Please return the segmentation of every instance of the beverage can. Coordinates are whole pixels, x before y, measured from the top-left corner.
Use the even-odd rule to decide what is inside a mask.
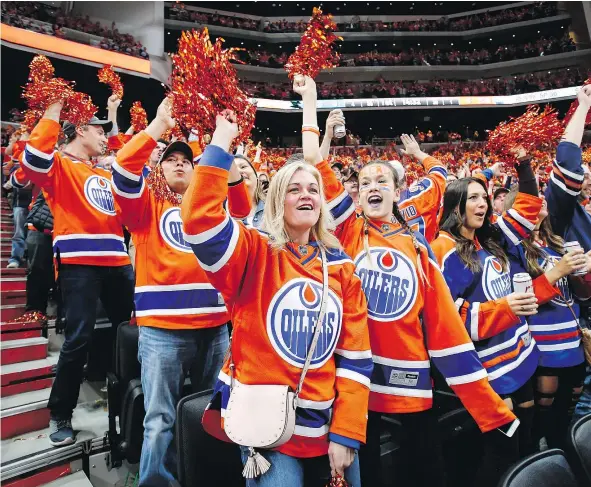
[[[344,124],[334,125],[333,133],[335,138],[341,138],[345,136],[346,135],[346,131],[345,126]]]
[[[564,242],[564,250],[566,253],[571,252],[575,250],[582,249],[582,248],[578,241],[572,241],[568,242]],[[572,275],[577,276],[582,276],[587,274],[587,273],[586,269],[582,269],[582,270],[572,273]]]
[[[533,293],[533,282],[531,276],[527,273],[516,273],[513,277],[513,286],[514,292],[519,293]]]

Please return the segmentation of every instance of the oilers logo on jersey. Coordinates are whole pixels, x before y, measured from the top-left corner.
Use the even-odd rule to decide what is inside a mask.
[[[482,276],[482,288],[488,300],[494,300],[502,298],[506,296],[512,292],[512,286],[510,274],[511,273],[503,271],[502,265],[496,257],[490,255],[486,257],[483,267]]]
[[[187,253],[192,253],[192,250],[189,244],[183,239],[183,226],[179,207],[172,207],[165,211],[160,218],[159,230],[162,237],[167,244],[174,249]]]
[[[367,300],[369,317],[377,321],[389,322],[403,317],[413,308],[418,292],[418,285],[416,272],[412,263],[408,257],[395,249],[382,247],[375,247],[370,250],[371,264],[368,260],[367,253],[363,252],[355,259],[356,273],[361,280],[363,289]]]
[[[97,175],[91,175],[86,181],[84,187],[85,196],[88,202],[96,209],[105,214],[114,216],[116,213],[114,204],[114,200],[111,189],[111,183],[107,178]]]
[[[317,282],[304,278],[297,278],[289,281],[277,291],[270,304],[267,315],[267,333],[273,347],[276,351],[285,361],[298,368],[302,368],[313,337],[320,307],[322,292],[322,286]],[[311,363],[310,368],[315,369],[323,366],[332,355],[335,349],[340,334],[342,323],[342,303],[333,291],[329,289],[325,317]]]

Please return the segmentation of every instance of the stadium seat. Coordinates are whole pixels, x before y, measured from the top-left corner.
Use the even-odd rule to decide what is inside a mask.
[[[118,463],[125,457],[131,463],[138,463],[141,451],[141,442],[143,438],[143,418],[145,414],[143,403],[143,393],[141,389],[141,367],[137,358],[138,350],[139,328],[124,321],[118,328],[116,342],[115,373],[109,373],[107,377],[109,420],[109,436],[111,447],[112,461]],[[120,432],[117,429],[117,417],[119,417]]]
[[[570,428],[566,447],[569,462],[571,463],[580,483],[581,487],[591,487],[591,415],[586,415],[575,422]]]
[[[213,390],[207,390],[184,397],[179,403],[177,407],[176,438],[178,457],[178,476],[182,487],[198,486],[203,487],[215,487],[219,486],[230,487],[244,486],[244,480],[241,474],[242,468],[239,449],[236,445],[218,440],[206,433],[203,428],[201,422],[204,411],[208,404]]]
[[[479,465],[483,452],[481,441],[482,435],[477,425],[466,409],[459,408],[445,413],[438,418],[438,424],[444,460],[446,468],[448,485],[456,487],[470,487]]]
[[[522,460],[510,468],[505,474],[499,483],[499,487],[579,487],[575,475],[561,449],[551,449],[546,451],[534,454]]]
[[[108,390],[109,425],[109,435],[112,461],[116,467],[125,458],[129,463],[134,464],[140,461],[144,430],[143,423],[145,415],[144,396],[141,381],[141,365],[138,359],[139,328],[124,321],[117,330],[116,348],[115,373],[108,374],[107,384]],[[192,392],[190,378],[186,378],[183,387],[182,395],[186,396]],[[119,430],[117,430],[117,416],[119,420]]]

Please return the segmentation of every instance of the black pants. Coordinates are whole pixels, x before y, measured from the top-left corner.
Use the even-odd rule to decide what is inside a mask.
[[[27,256],[27,273],[26,292],[27,296],[26,311],[38,311],[44,314],[47,312],[47,308],[50,290],[54,285],[54,275],[53,260],[52,239],[51,235],[36,231],[29,231],[26,238]]]
[[[52,419],[70,419],[78,400],[79,390],[83,377],[83,371],[95,325],[97,299],[101,299],[112,325],[111,329],[112,335],[109,345],[105,347],[104,353],[109,355],[111,364],[117,327],[120,323],[129,320],[133,309],[134,275],[131,265],[116,267],[73,265],[65,265],[60,267],[60,280],[66,320],[65,337],[57,366],[57,370],[48,405]]]
[[[380,436],[383,429],[382,413],[369,412],[368,420],[366,445],[362,447],[359,453],[362,485],[370,487],[390,486],[401,487],[442,487],[446,485],[444,465],[435,411],[431,409],[423,412],[389,415],[400,422],[402,426],[400,433],[401,459],[391,472],[383,472],[380,453]]]
[[[559,448],[564,449],[569,425],[571,421],[575,406],[579,399],[581,394],[574,394],[573,389],[582,388],[585,377],[585,362],[575,366],[560,368],[555,368],[539,366],[536,372],[536,378],[543,377],[554,377],[557,381],[557,389],[553,392],[545,392],[540,389],[539,384],[536,384],[536,398],[534,432],[534,440],[539,441],[541,437],[545,437],[550,448]]]

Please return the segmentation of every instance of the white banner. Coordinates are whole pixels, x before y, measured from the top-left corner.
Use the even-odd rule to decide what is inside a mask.
[[[318,110],[331,110],[335,109],[360,110],[388,109],[429,108],[465,108],[511,106],[517,106],[535,103],[546,103],[575,98],[579,87],[570,87],[517,95],[499,96],[468,96],[444,97],[379,98],[339,99],[318,100],[317,105]],[[262,98],[251,98],[252,102],[257,104],[257,109],[265,111],[294,112],[302,110],[301,100],[274,100]]]

